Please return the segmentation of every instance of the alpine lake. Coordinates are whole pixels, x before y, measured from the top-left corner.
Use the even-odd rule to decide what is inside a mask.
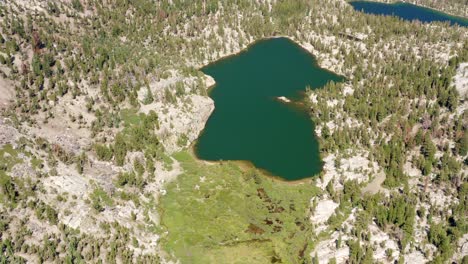
[[[303,102],[306,88],[317,89],[331,81],[342,82],[344,78],[319,67],[314,57],[307,51],[289,39],[281,37],[259,40],[240,53],[220,60],[201,68],[204,73],[213,77],[217,83],[211,89],[209,94],[215,103],[215,109],[208,121],[204,130],[194,146],[197,157],[203,160],[214,161],[233,160],[247,162],[262,170],[267,174],[289,181],[296,181],[316,175],[321,171],[322,165],[320,157],[318,142],[314,134],[314,125]],[[396,16],[407,21],[419,20],[424,23],[437,22],[447,22],[451,25],[468,26],[468,19],[449,15],[432,9],[401,2],[389,4],[367,1],[351,1],[350,4],[357,10],[368,14]]]
[[[468,19],[461,17],[453,16],[440,12],[436,10],[402,2],[398,2],[390,4],[368,1],[351,1],[350,3],[356,11],[361,11],[368,14],[396,16],[404,20],[411,21],[416,20],[420,21],[424,23],[437,22],[447,22],[451,25],[457,24],[461,26],[468,27]]]
[[[213,77],[216,83],[209,94],[215,103],[215,108],[195,146],[195,152],[198,158],[211,161],[230,160],[238,160],[250,162],[256,167],[263,170],[268,174],[290,181],[299,180],[313,176],[320,172],[322,165],[319,152],[318,142],[314,134],[314,125],[306,108],[302,103],[307,88],[316,89],[331,81],[340,82],[343,78],[329,71],[320,68],[312,55],[288,38],[272,38],[256,42],[239,54],[222,59],[203,68],[204,73]]]

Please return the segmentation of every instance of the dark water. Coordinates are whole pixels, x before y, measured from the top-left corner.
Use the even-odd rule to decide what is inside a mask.
[[[255,166],[287,180],[296,180],[312,176],[320,172],[322,166],[319,154],[318,143],[314,136],[314,126],[306,110],[297,106],[281,102],[275,97],[283,96],[296,100],[301,100],[306,87],[317,88],[322,86],[331,80],[340,81],[342,78],[328,71],[319,68],[314,58],[306,51],[285,37],[259,41],[238,55],[223,59],[202,69],[202,71],[215,79],[217,84],[210,93],[210,97],[215,101],[215,110],[207,122],[206,127],[195,146],[197,157],[206,160],[246,160],[252,162]]]
[[[443,22],[448,22],[452,25],[457,24],[461,26],[468,26],[468,19],[460,17],[453,16],[431,9],[418,6],[411,4],[401,2],[390,4],[381,3],[368,1],[353,1],[349,3],[354,7],[355,10],[362,11],[365,13],[379,15],[393,15],[409,21],[416,20],[427,23],[432,22],[438,21]]]

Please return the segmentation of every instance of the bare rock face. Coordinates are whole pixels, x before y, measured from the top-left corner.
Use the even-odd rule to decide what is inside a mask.
[[[33,169],[29,163],[20,163],[15,165],[14,165],[10,173],[11,176],[14,177],[28,177],[35,176],[36,174],[35,170]]]
[[[63,148],[67,152],[76,155],[80,153],[84,147],[89,146],[89,142],[82,142],[85,140],[81,140],[69,135],[59,135],[54,138],[56,139],[52,141],[52,143],[57,144]],[[86,140],[84,141],[88,141],[90,140]]]
[[[16,141],[20,138],[20,134],[17,129],[11,126],[6,123],[6,119],[0,118],[0,148],[4,146],[5,145],[10,144],[14,145]]]
[[[15,99],[15,93],[14,86],[12,82],[2,77],[0,77],[0,110],[4,109],[8,107],[11,101]]]
[[[216,83],[213,77],[209,76],[210,75],[205,75],[205,83],[206,87],[210,88],[210,87],[215,85]]]
[[[374,259],[384,263],[391,263],[391,260],[396,259],[399,255],[399,251],[397,242],[392,239],[388,234],[384,232],[374,223],[373,223],[367,227],[371,233],[371,244],[375,245],[374,254]],[[387,256],[386,252],[389,248],[393,252],[391,256]]]
[[[468,234],[464,234],[463,237],[460,238],[458,242],[458,251],[453,257],[454,263],[458,259],[464,258],[462,257],[468,255]]]
[[[210,97],[198,94],[197,90],[201,85],[204,89],[214,85],[215,81],[211,76],[205,75],[201,81],[194,77],[183,77],[177,72],[172,72],[172,77],[151,83],[149,89],[141,89],[139,93],[138,98],[143,102],[148,95],[149,90],[154,98],[154,102],[147,104],[143,104],[140,109],[140,112],[147,114],[151,111],[155,111],[159,118],[159,128],[156,132],[165,149],[169,154],[180,150],[189,147],[192,142],[196,140],[201,132],[204,128],[206,122],[214,109],[214,102]],[[169,93],[174,95],[177,91],[177,86],[187,94],[176,96],[171,100],[167,98]]]
[[[172,105],[167,108],[166,118],[160,122],[160,128],[158,132],[166,150],[171,153],[175,152],[189,146],[193,141],[197,139],[200,133],[204,128],[207,121],[214,109],[214,103],[211,98],[198,95],[189,95],[187,98],[188,104],[179,103]]]
[[[347,158],[340,158],[335,154],[331,154],[323,159],[324,163],[324,173],[323,179],[318,180],[318,186],[323,189],[325,189],[328,183],[332,180],[333,187],[336,189],[340,189],[343,187],[342,183],[347,180],[356,180],[360,183],[369,181],[369,174],[375,175],[381,170],[376,162],[371,162],[368,157],[368,152],[364,151],[361,151]],[[339,165],[337,165],[337,160],[338,158]]]
[[[159,128],[156,132],[160,140],[164,146],[167,152],[172,153],[180,150],[189,146],[193,141],[197,139],[200,133],[204,128],[207,121],[214,109],[214,101],[208,97],[195,94],[190,94],[185,96],[180,100],[172,104],[169,104],[161,102],[156,102],[144,106],[139,110],[147,114],[150,110],[155,111],[159,118]]]
[[[461,99],[465,99],[468,95],[468,62],[464,62],[466,63],[461,63],[458,68],[457,72],[453,79],[454,84],[459,94]]]
[[[311,222],[317,225],[316,229],[315,229],[317,234],[326,229],[327,227],[326,223],[330,217],[334,214],[335,210],[339,205],[332,200],[328,199],[322,199],[324,200],[316,199],[314,196],[313,200],[317,200],[318,202],[313,215],[310,217]]]
[[[348,259],[349,255],[349,248],[343,241],[341,247],[337,248],[337,241],[339,238],[339,232],[334,231],[336,232],[332,233],[329,239],[322,241],[317,245],[314,251],[310,256],[313,257],[317,256],[319,263],[328,263],[333,257],[336,261],[336,263],[346,263]],[[347,239],[343,236],[343,240]]]

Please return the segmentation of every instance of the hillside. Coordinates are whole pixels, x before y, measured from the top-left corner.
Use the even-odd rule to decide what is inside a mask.
[[[0,2],[0,213],[0,262],[11,263],[411,263],[468,263],[467,99],[468,67],[468,28],[439,23],[424,24],[357,12],[344,0],[269,0],[199,1],[105,0],[18,0]],[[292,183],[273,178],[251,166],[231,161],[209,162],[196,159],[192,147],[216,106],[208,94],[216,80],[200,71],[201,67],[229,55],[236,54],[257,40],[276,36],[289,37],[315,56],[320,66],[344,77],[346,81],[338,83],[330,82],[321,89],[307,90],[304,102],[314,123],[324,170],[314,178]],[[451,8],[435,6],[443,11]]]

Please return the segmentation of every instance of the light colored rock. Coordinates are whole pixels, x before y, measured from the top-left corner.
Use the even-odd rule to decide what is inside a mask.
[[[5,119],[0,118],[0,148],[8,144],[15,145],[15,143],[20,137],[21,136],[17,129],[7,124]]]
[[[158,134],[164,146],[169,153],[172,153],[189,146],[199,136],[200,132],[204,129],[206,122],[214,109],[214,103],[211,98],[198,95],[188,95],[187,98],[190,103],[185,104],[181,102],[164,106],[160,103],[155,103],[155,107],[154,109],[159,116],[165,116],[160,122],[160,129],[158,130]],[[178,141],[181,136],[186,136],[187,141],[184,145],[180,145]]]
[[[29,163],[30,162],[24,162],[16,164],[15,164],[11,170],[10,175],[13,177],[32,177],[36,175],[36,173]]]
[[[13,82],[2,77],[0,77],[0,110],[3,109],[7,108],[12,100],[15,99],[15,93],[14,86]]]
[[[381,262],[386,263],[393,263],[388,258],[385,252],[387,249],[391,249],[393,251],[392,258],[394,259],[398,257],[399,251],[397,242],[390,238],[388,234],[379,229],[375,223],[370,224],[367,229],[371,232],[371,238],[370,240],[371,244],[376,244],[377,248],[374,252],[374,259]],[[380,245],[382,242],[384,245],[382,248]]]
[[[330,154],[323,159],[324,164],[323,169],[325,173],[323,177],[323,180],[318,180],[318,184],[317,185],[324,190],[330,181],[337,177],[338,177],[337,168],[336,170],[335,161],[336,158],[334,154]]]
[[[327,226],[325,225],[327,221],[330,217],[335,211],[335,209],[340,205],[333,201],[328,199],[324,200],[319,200],[315,209],[314,213],[311,217],[310,219],[312,223],[316,225],[316,233],[320,233],[321,231],[325,230]],[[314,201],[315,197],[311,199]]]
[[[351,86],[353,85],[351,85],[347,83],[347,84],[344,85],[343,92],[344,95],[352,95],[354,92],[354,88]]]
[[[318,102],[317,98],[317,94],[312,93],[309,98],[311,99],[309,100],[313,103],[317,103]]]
[[[404,257],[405,259],[405,264],[410,264],[423,263],[427,263],[428,261],[420,251],[416,250],[414,250],[414,251],[407,254],[406,253]]]
[[[456,74],[453,78],[453,82],[459,94],[461,99],[466,99],[468,95],[468,62],[465,62],[460,64],[457,70]]]
[[[340,159],[340,167],[336,169],[336,156],[334,153],[329,155],[323,159],[324,163],[324,173],[323,180],[318,180],[318,184],[317,184],[320,188],[324,189],[331,180],[334,179],[333,186],[334,184],[335,189],[340,189],[343,187],[339,180],[342,179],[343,181],[350,180],[356,180],[359,182],[365,182],[369,180],[368,174],[376,174],[381,170],[375,161],[371,163],[367,157],[368,156],[367,152],[363,151],[349,158],[344,158]]]
[[[441,208],[448,208],[451,204],[456,203],[458,203],[458,199],[455,198],[449,195],[445,195],[445,194],[442,189],[435,188],[431,188],[431,191],[428,192],[429,196],[430,203]]]
[[[317,256],[320,263],[328,263],[330,259],[335,258],[338,264],[346,263],[349,258],[349,248],[343,240],[340,248],[336,249],[336,242],[339,237],[339,232],[334,232],[329,239],[320,242],[312,252],[310,256],[313,257]]]
[[[156,100],[152,104],[142,105],[139,111],[143,113],[147,114],[152,110],[156,112],[159,118],[160,127],[157,133],[166,150],[170,153],[178,151],[189,146],[199,136],[200,132],[204,129],[206,122],[211,114],[214,110],[214,102],[210,97],[193,94],[190,87],[195,86],[196,78],[184,78],[179,76],[177,72],[173,72],[172,77],[154,82],[149,86]],[[164,102],[164,94],[166,89],[172,91],[177,83],[181,83],[188,94],[178,97],[175,103]],[[212,76],[204,75],[205,87],[210,87],[216,84]],[[142,100],[147,92],[146,89],[141,89],[139,93],[139,99]],[[187,139],[185,143],[181,145],[179,139],[183,137]]]
[[[420,170],[412,166],[412,163],[408,162],[406,162],[403,167],[403,171],[409,176],[412,177],[416,177],[416,178],[421,176],[422,174]]]
[[[282,96],[279,97],[277,97],[278,100],[286,103],[290,103],[292,101],[286,97]]]
[[[212,77],[208,75],[203,76],[205,77],[205,85],[208,89],[209,88],[216,84],[216,83],[213,77]]]
[[[49,189],[53,188],[61,192],[66,192],[71,195],[75,195],[78,197],[84,197],[87,193],[90,187],[89,181],[83,176],[77,173],[76,170],[71,169],[62,163],[59,163],[57,170],[60,174],[59,176],[52,176],[47,178],[43,181],[45,186],[50,188]]]
[[[454,262],[458,261],[458,260],[463,258],[464,256],[468,256],[468,234],[464,234],[463,237],[460,238],[458,242],[458,249],[457,251],[452,258]]]
[[[59,219],[72,228],[79,228],[87,233],[88,229],[84,223],[89,214],[91,208],[83,202],[92,190],[90,183],[85,177],[79,174],[74,170],[63,164],[59,163],[57,170],[61,175],[46,178],[43,182],[45,187],[49,194],[58,193],[63,194],[67,193],[71,196],[76,196],[77,199],[69,199],[74,201],[73,208],[70,208],[71,214],[66,215],[63,210],[59,214]],[[47,195],[42,198],[55,203],[53,195]],[[69,207],[61,206],[61,209],[64,210]],[[93,233],[100,227],[97,226]]]

